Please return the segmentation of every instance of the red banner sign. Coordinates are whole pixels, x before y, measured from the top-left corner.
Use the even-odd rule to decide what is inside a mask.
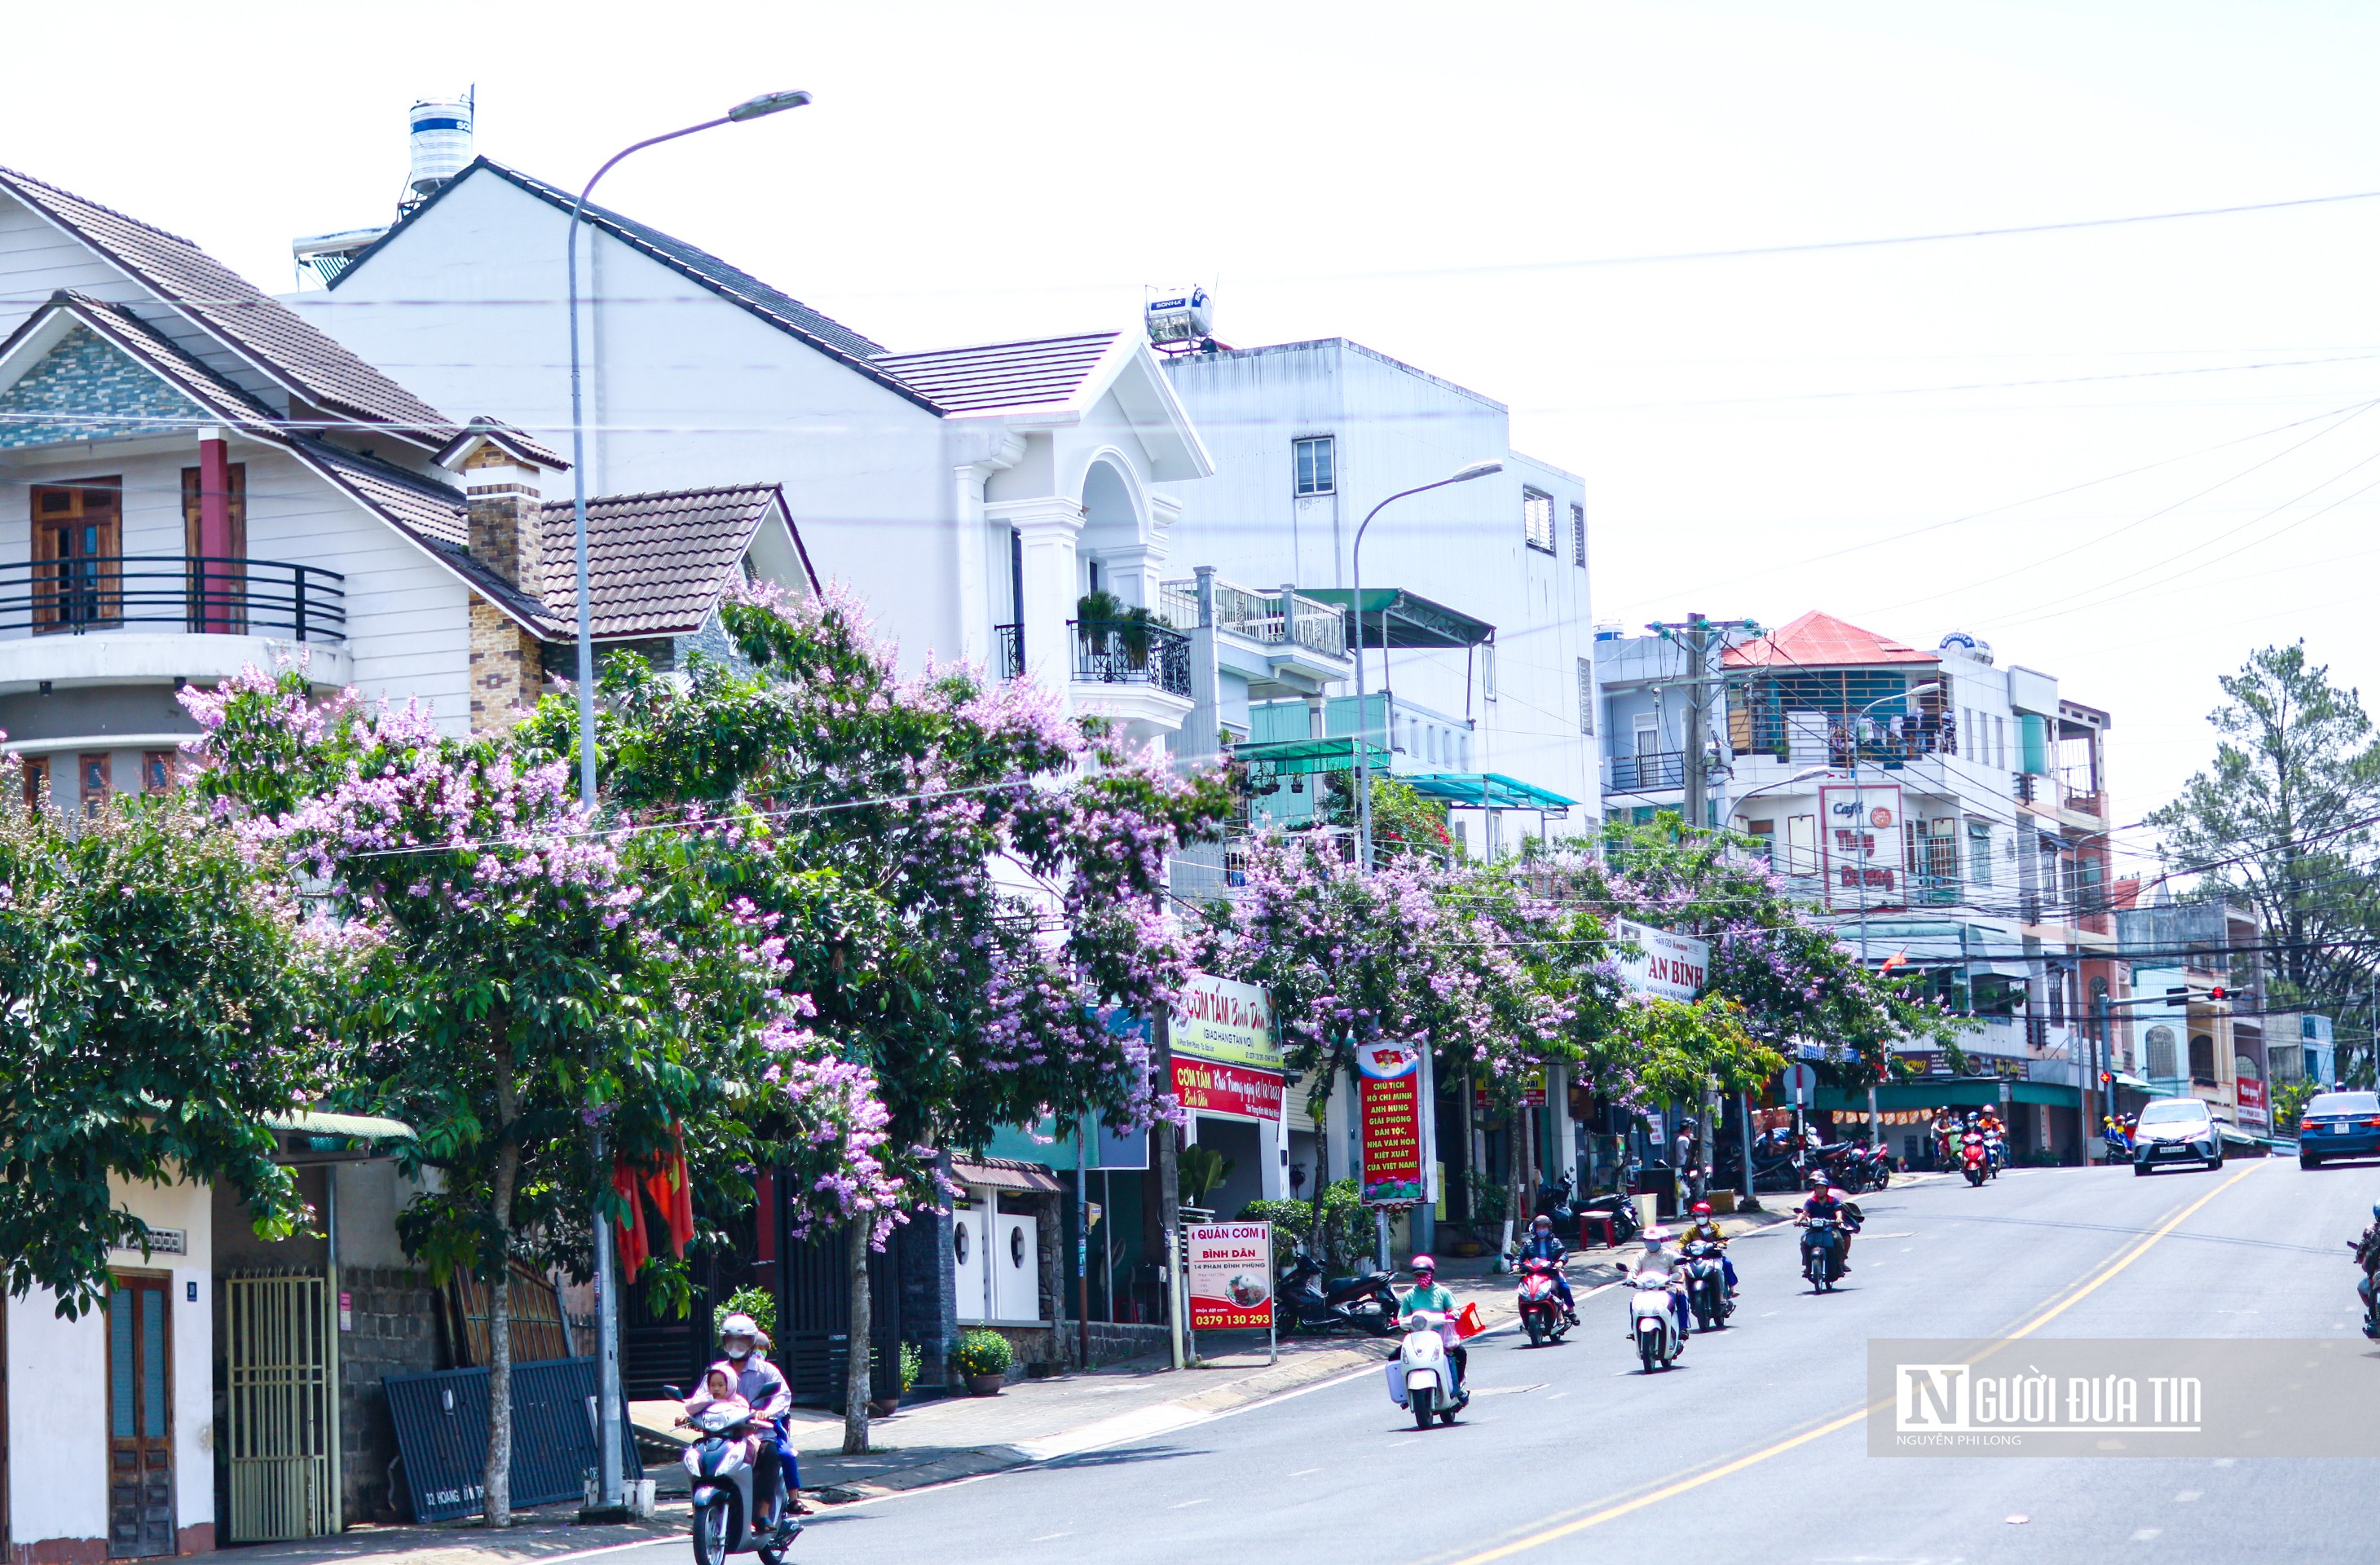
[[[2236,1081],[2238,1104],[2243,1113],[2252,1111],[2261,1118],[2266,1106],[2265,1082],[2240,1075]]]
[[[1420,1049],[1406,1043],[1378,1043],[1360,1046],[1357,1055],[1362,1159],[1362,1200],[1370,1206],[1416,1206],[1429,1199]]]
[[[1282,1119],[1284,1077],[1281,1074],[1201,1060],[1175,1058],[1172,1064],[1173,1094],[1186,1111],[1225,1114],[1278,1122]]]

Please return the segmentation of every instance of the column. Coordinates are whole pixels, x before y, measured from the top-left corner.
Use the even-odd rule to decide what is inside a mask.
[[[1023,602],[1020,606],[1026,673],[1062,693],[1067,691],[1075,667],[1075,637],[1070,626],[1079,595],[1077,552],[1084,516],[1078,502],[1053,496],[995,503],[985,507],[990,520],[1016,529],[1022,544]]]

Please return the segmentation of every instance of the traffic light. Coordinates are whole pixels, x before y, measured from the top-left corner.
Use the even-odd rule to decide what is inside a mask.
[[[2209,1000],[2219,1002],[2230,998],[2230,991],[2220,986],[2212,989],[2209,992]]]
[[[2112,1081],[2112,1075],[2109,1072],[2103,1070],[2098,1073],[2099,1085],[2104,1088],[2110,1085]]]

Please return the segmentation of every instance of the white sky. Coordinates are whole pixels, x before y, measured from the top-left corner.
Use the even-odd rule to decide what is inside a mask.
[[[383,220],[402,181],[407,103],[478,82],[480,151],[574,186],[617,147],[771,87],[808,87],[816,106],[639,155],[607,181],[600,199],[714,250],[896,348],[1126,322],[1149,285],[1195,278],[1218,290],[1220,335],[1239,345],[1344,334],[1512,404],[1518,445],[1587,479],[1599,616],[1631,625],[1694,610],[1779,624],[1814,606],[1923,646],[1961,626],[2112,713],[2119,819],[2134,819],[2209,757],[2214,679],[2257,644],[2302,635],[2346,682],[2375,684],[2369,625],[2380,407],[2331,432],[2319,416],[2380,394],[2380,320],[2370,280],[2380,201],[2107,230],[1779,258],[1499,273],[1462,269],[2154,212],[2380,188],[2370,127],[2380,7],[2314,4],[1608,4],[1450,6],[906,4],[111,6],[104,69],[18,71],[0,104],[0,160],[185,234],[273,289],[290,285],[289,237]],[[2152,462],[2150,472],[2035,501]]]

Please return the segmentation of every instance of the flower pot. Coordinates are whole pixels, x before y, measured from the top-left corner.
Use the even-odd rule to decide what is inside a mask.
[[[1004,1385],[1005,1377],[1002,1374],[994,1373],[986,1375],[968,1374],[965,1377],[969,1393],[976,1396],[990,1396],[999,1394]]]
[[[871,1400],[869,1406],[871,1416],[879,1418],[891,1417],[897,1410],[901,1400],[898,1393]]]

